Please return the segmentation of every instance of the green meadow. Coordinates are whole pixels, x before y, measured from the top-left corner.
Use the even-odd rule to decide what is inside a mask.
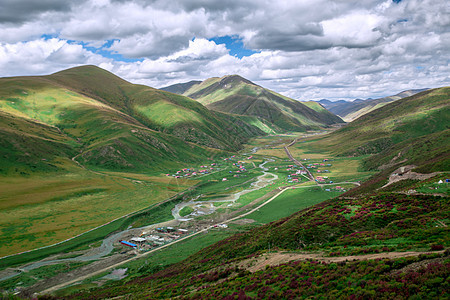
[[[43,176],[29,178],[25,181],[21,178],[5,178],[0,182],[0,187],[2,191],[0,216],[1,238],[0,256],[4,256],[53,244],[77,235],[130,213],[141,210],[170,197],[192,185],[196,181],[177,180],[161,177],[158,181],[149,176],[146,181],[143,176],[139,176],[140,180],[132,180],[121,177],[94,174],[87,172],[76,174],[67,174],[49,178]]]
[[[246,217],[247,218],[253,219],[259,223],[263,224],[275,221],[289,216],[295,212],[314,205],[342,194],[342,192],[335,190],[328,192],[323,187],[313,186],[296,186],[286,191],[269,203]]]

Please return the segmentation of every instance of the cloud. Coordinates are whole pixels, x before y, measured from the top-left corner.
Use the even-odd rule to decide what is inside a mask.
[[[5,23],[22,24],[26,22],[39,17],[40,15],[53,12],[68,12],[71,10],[71,6],[70,1],[57,0],[41,0],[37,1],[33,0],[2,0],[0,3],[0,23]]]
[[[83,64],[101,64],[109,60],[99,55],[94,54],[84,49],[81,45],[68,43],[68,41],[54,38],[49,40],[42,39],[26,42],[20,42],[13,44],[0,44],[0,70],[3,70],[1,76],[36,75],[48,74],[67,68]]]
[[[404,89],[450,85],[449,73],[450,41],[450,4],[444,0],[365,1],[353,0],[342,1],[316,0],[291,1],[247,0],[213,1],[208,0],[176,1],[154,0],[94,0],[74,1],[52,0],[5,0],[0,3],[0,76],[45,74],[81,64],[95,64],[105,68],[130,81],[160,87],[175,83],[230,74],[239,74],[259,84],[291,97],[302,100],[328,98],[332,99],[377,97],[396,93]],[[243,43],[231,55],[225,44],[216,44],[217,37],[234,37]],[[248,50],[247,55],[233,56],[240,48]]]

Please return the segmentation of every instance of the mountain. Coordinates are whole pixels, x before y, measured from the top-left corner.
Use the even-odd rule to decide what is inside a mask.
[[[365,114],[386,104],[403,98],[408,97],[420,92],[427,90],[428,89],[414,89],[401,92],[395,95],[376,99],[368,99],[366,100],[358,99],[351,101],[340,100],[335,102],[325,99],[318,101],[331,112],[341,117],[344,121],[350,122]]]
[[[192,87],[192,86],[197,85],[201,83],[201,81],[188,81],[190,82],[176,84],[169,86],[161,88],[160,89],[165,91],[177,94],[182,94],[184,93]]]
[[[28,174],[38,170],[51,169],[58,170],[62,158],[69,163],[78,162],[91,167],[105,169],[117,169],[154,170],[161,169],[181,161],[196,160],[218,150],[236,151],[244,140],[254,136],[264,134],[260,129],[245,122],[234,116],[210,111],[199,103],[188,98],[145,86],[132,84],[105,70],[92,66],[84,66],[63,71],[47,76],[0,78],[0,110],[2,125],[0,129],[1,141],[1,173]]]
[[[257,117],[268,122],[285,131],[304,131],[313,128],[317,128],[343,122],[340,118],[332,114],[322,107],[308,105],[281,95],[257,85],[248,80],[237,75],[231,75],[220,78],[214,77],[193,85],[182,94],[196,100],[207,107],[212,110],[240,115],[244,115]],[[171,86],[164,89],[176,89],[177,87]]]
[[[450,117],[450,108],[448,104],[450,97],[450,87],[443,87],[422,92],[387,104],[364,115],[320,141],[318,145],[332,149],[335,154],[355,156],[374,154],[366,160],[366,167],[370,169],[391,169],[397,167],[401,164],[415,165],[417,169],[423,172],[446,171],[450,169],[448,157],[450,150],[450,145],[448,141],[450,132],[448,121]]]
[[[319,101],[318,102],[331,112],[339,116],[345,116],[345,112],[347,111],[351,111],[352,107],[365,101],[361,99],[356,99],[352,101],[340,100],[336,101],[332,101],[325,99],[323,99]]]

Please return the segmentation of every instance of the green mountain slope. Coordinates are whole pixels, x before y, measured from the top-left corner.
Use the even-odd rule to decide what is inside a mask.
[[[371,168],[375,168],[381,165],[389,165],[404,161],[408,164],[420,164],[424,166],[428,164],[435,164],[438,157],[444,158],[450,149],[448,141],[449,131],[450,108],[448,104],[450,97],[450,88],[446,87],[427,91],[390,103],[361,117],[324,139],[322,145],[331,149],[336,153],[343,155],[354,155],[375,154],[366,165]],[[430,172],[434,169],[430,166]]]
[[[2,233],[0,240],[0,257],[56,243],[79,234],[127,214],[143,209],[162,201],[195,184],[195,180],[178,179],[162,175],[187,164],[193,164],[240,148],[242,143],[250,137],[265,134],[262,130],[234,116],[210,111],[199,103],[186,97],[130,83],[102,69],[91,66],[68,69],[48,76],[0,78],[0,214]]]
[[[199,84],[194,85],[183,93],[183,95],[190,97],[205,105],[212,110],[242,115],[254,116],[265,120],[284,130],[293,131],[301,131],[342,122],[340,118],[330,113],[322,108],[311,108],[304,104],[261,87],[237,75],[233,75],[220,78],[211,78],[206,80]]]
[[[109,105],[134,118],[147,127],[155,130],[174,135],[187,141],[219,149],[237,150],[243,139],[262,133],[258,130],[251,126],[242,126],[238,128],[232,123],[225,121],[195,101],[188,98],[145,86],[131,84],[106,71],[93,66],[85,66],[56,73],[48,77],[71,89]],[[234,133],[243,132],[243,136]]]
[[[39,170],[43,162],[49,161],[45,156],[36,154],[43,148],[47,154],[56,153],[66,159],[72,158],[84,164],[107,169],[162,169],[167,164],[172,165],[179,161],[194,160],[215,151],[211,149],[236,150],[245,139],[256,135],[263,134],[261,130],[244,122],[237,123],[234,117],[211,112],[197,102],[185,97],[139,85],[131,84],[104,70],[90,65],[59,72],[49,76],[6,78],[0,79],[0,113],[4,114],[3,125],[0,130],[5,137],[2,141],[3,153],[9,153],[7,159],[4,155],[2,166],[15,165],[10,161],[27,162],[33,159],[35,165],[28,167]],[[34,149],[35,142],[29,142],[30,138],[47,145]],[[52,136],[46,136],[51,130]],[[49,151],[48,147],[57,149]]]

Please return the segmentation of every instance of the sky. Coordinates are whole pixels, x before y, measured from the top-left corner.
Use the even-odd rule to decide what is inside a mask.
[[[450,86],[450,1],[446,0],[276,0],[76,0],[0,0],[0,77],[49,74],[75,66],[91,64],[108,70],[129,81],[158,88],[177,83],[238,74],[262,86],[301,101],[326,99],[330,100],[383,97],[410,89]]]

